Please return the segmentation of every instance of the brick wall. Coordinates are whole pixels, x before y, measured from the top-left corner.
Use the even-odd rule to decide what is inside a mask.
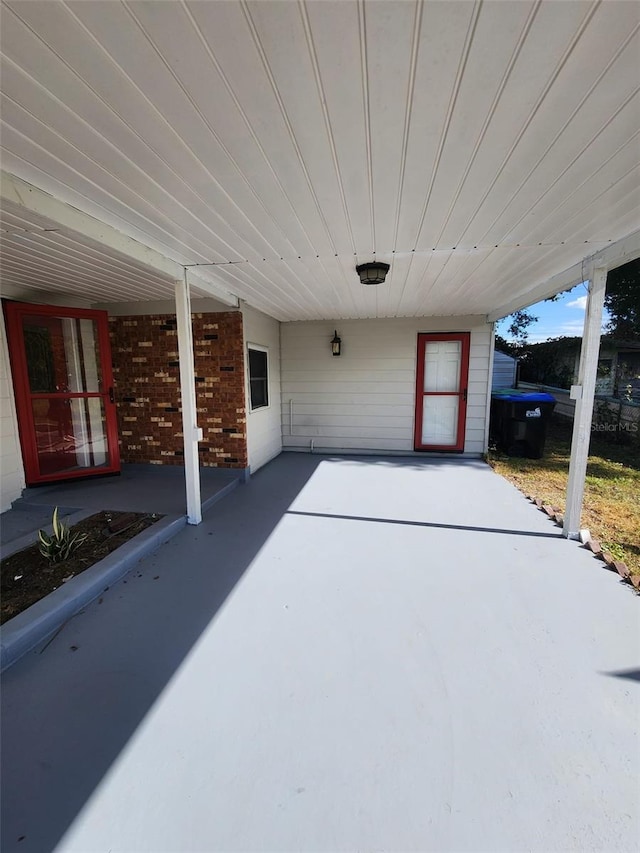
[[[115,316],[109,319],[122,461],[131,463],[182,464],[183,455],[178,348],[175,315]],[[247,455],[242,316],[240,312],[192,314],[195,359],[198,424],[203,428],[204,440],[199,444],[201,466],[244,468],[248,465]]]

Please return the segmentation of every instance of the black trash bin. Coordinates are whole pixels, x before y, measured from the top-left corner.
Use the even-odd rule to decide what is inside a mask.
[[[547,425],[556,403],[555,398],[550,394],[543,392],[532,392],[515,389],[506,389],[492,393],[490,435],[492,443],[508,455],[536,459],[543,457]]]

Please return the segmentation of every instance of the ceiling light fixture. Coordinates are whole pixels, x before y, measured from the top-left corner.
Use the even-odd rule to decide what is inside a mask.
[[[365,285],[375,285],[383,283],[390,268],[389,264],[375,261],[356,266],[356,272],[358,273],[361,283]]]

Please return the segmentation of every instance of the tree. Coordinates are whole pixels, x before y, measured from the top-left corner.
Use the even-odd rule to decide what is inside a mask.
[[[608,272],[607,279],[605,301],[605,306],[611,316],[606,331],[619,340],[630,341],[640,340],[640,259],[638,259]]]
[[[528,328],[534,323],[538,322],[539,317],[533,316],[527,309],[522,309],[504,318],[500,323],[511,322],[507,328],[507,332],[512,336],[513,340],[509,341],[499,334],[495,333],[495,345],[499,350],[517,358],[521,351],[528,343]],[[569,291],[563,291],[555,295],[547,298],[546,297],[545,302],[555,302],[559,300],[562,295]]]
[[[495,340],[496,347],[501,351],[511,355],[516,355],[520,350],[528,341],[528,327],[539,320],[538,318],[532,315],[525,309],[518,311],[506,318],[504,322],[511,321],[506,331],[512,336],[513,340],[509,341],[496,333]]]
[[[576,357],[580,350],[581,338],[577,337],[561,337],[534,344],[524,345],[519,352],[520,374],[521,381],[536,383],[542,383],[560,388],[569,388],[573,380],[574,368]]]

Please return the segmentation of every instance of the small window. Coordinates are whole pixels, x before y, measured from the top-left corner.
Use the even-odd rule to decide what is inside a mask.
[[[251,410],[268,406],[269,402],[268,395],[268,353],[265,349],[248,346],[249,366],[249,377]]]

